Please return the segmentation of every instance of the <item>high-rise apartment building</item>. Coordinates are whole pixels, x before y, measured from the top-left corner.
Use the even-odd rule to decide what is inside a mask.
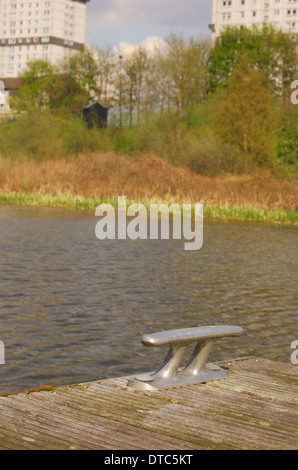
[[[0,0],[0,77],[18,77],[24,70],[27,62],[42,59],[55,63],[72,52],[80,50],[85,41],[86,17],[86,5],[90,0],[41,0],[37,1],[27,0]]]
[[[240,26],[251,27],[254,25],[261,26],[269,23],[290,34],[298,36],[298,0],[213,0],[212,23],[210,27],[212,34],[212,41],[214,42],[224,29],[228,27],[242,27]]]

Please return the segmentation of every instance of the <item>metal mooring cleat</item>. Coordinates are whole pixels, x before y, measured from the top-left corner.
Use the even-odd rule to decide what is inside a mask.
[[[140,390],[159,390],[194,384],[202,383],[220,379],[226,377],[226,371],[218,366],[211,364],[207,364],[207,359],[212,346],[217,339],[230,336],[239,336],[244,332],[242,328],[235,326],[227,326],[223,325],[173,330],[143,336],[141,340],[144,345],[149,347],[169,345],[169,351],[162,366],[154,373],[140,375],[128,381],[128,386]],[[183,369],[179,368],[186,348],[189,344],[195,342],[197,343],[187,364]]]

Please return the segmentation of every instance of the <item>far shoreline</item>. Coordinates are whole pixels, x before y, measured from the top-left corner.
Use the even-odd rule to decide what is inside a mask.
[[[24,192],[0,192],[0,206],[8,205],[34,207],[57,208],[93,211],[99,204],[106,203],[110,204],[117,210],[118,200],[105,198],[98,199],[65,193],[59,194],[44,194]],[[298,211],[289,211],[277,208],[267,208],[248,206],[238,206],[229,204],[221,205],[208,204],[203,201],[197,201],[204,205],[204,218],[216,220],[227,221],[258,222],[269,224],[288,225],[298,225]],[[144,204],[147,209],[151,204],[156,203],[170,204],[174,201],[161,201],[159,197],[158,200],[152,198],[148,200],[127,200],[127,204],[139,203]],[[187,203],[187,201],[182,201],[176,200],[177,204]]]

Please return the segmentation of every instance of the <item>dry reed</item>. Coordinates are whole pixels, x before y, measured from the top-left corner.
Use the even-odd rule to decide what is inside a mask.
[[[57,195],[66,194],[77,195],[98,200],[103,199],[116,199],[120,195],[124,195],[130,200],[138,201],[151,200],[161,200],[167,202],[187,203],[201,202],[211,205],[224,206],[253,207],[257,209],[276,209],[294,211],[298,209],[297,187],[298,183],[297,177],[276,177],[268,170],[258,173],[242,175],[224,175],[211,178],[195,174],[186,168],[174,166],[157,156],[149,156],[127,157],[112,153],[95,153],[80,156],[71,160],[57,159],[39,162],[33,161],[12,161],[0,158],[0,194],[17,193],[44,194]]]

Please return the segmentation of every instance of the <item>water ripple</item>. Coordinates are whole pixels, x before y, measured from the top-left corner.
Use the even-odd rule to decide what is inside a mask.
[[[140,343],[141,334],[167,329],[215,324],[233,324],[242,326],[246,331],[243,337],[217,343],[210,360],[220,360],[249,355],[290,362],[290,343],[297,338],[297,227],[288,227],[233,223],[205,222],[203,249],[197,252],[184,252],[182,241],[98,241],[94,234],[96,220],[93,214],[62,210],[14,207],[0,207],[0,247],[1,265],[0,288],[0,339],[6,343],[6,364],[0,368],[1,380],[0,393],[36,388],[43,384],[60,385],[150,370],[159,365],[163,351],[145,350]]]

